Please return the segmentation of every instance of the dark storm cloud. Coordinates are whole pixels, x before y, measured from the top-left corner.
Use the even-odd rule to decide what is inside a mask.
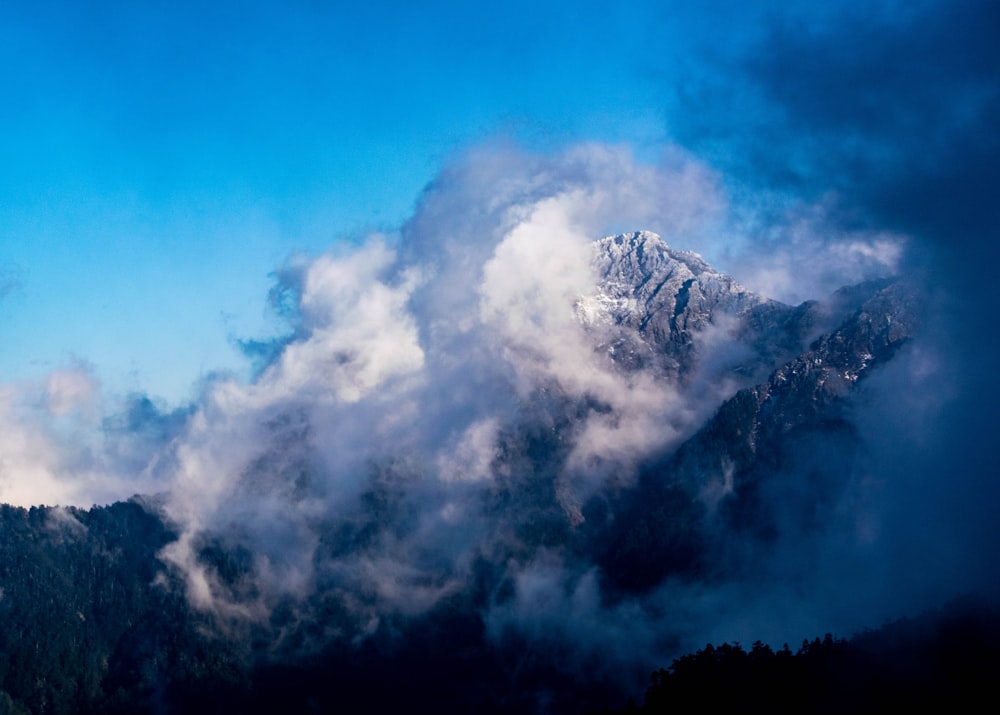
[[[825,225],[849,230],[876,227],[909,236],[904,268],[919,276],[925,291],[921,335],[901,359],[873,379],[859,395],[856,424],[866,443],[853,468],[865,490],[854,494],[856,514],[867,513],[868,543],[843,549],[843,532],[827,532],[818,543],[788,543],[768,563],[789,575],[806,554],[814,555],[811,592],[832,602],[866,586],[872,615],[894,601],[897,610],[922,606],[966,588],[996,593],[1000,536],[993,508],[1000,496],[1000,466],[994,449],[1000,388],[995,356],[1000,345],[995,327],[1000,298],[995,275],[1000,262],[1000,203],[995,198],[1000,176],[1000,7],[994,2],[967,0],[850,9],[821,22],[776,21],[761,43],[741,57],[715,64],[715,73],[690,81],[681,92],[685,102],[673,125],[682,142],[722,168],[736,193],[771,195],[774,206],[820,199],[829,205]],[[766,230],[760,230],[759,245],[766,245]]]
[[[982,0],[921,4],[891,13],[882,8],[855,8],[820,24],[776,22],[762,43],[745,57],[716,65],[717,73],[688,83],[682,91],[683,109],[675,118],[675,130],[687,145],[706,150],[738,180],[767,190],[783,189],[801,197],[837,191],[850,217],[892,228],[995,253],[991,244],[1000,214],[993,196],[1000,172],[1000,51],[995,40],[1000,32],[1000,5]]]
[[[995,356],[1000,343],[993,327],[1000,301],[994,274],[1000,264],[1000,205],[994,196],[1000,183],[1000,29],[1000,6],[993,2],[971,1],[932,3],[897,21],[852,16],[825,31],[800,33],[787,26],[776,29],[763,52],[746,62],[747,75],[783,116],[793,142],[809,143],[816,158],[804,176],[817,189],[825,182],[840,192],[846,209],[865,220],[907,231],[926,246],[928,282],[941,301],[928,322],[929,340],[949,375],[936,390],[953,392],[936,422],[916,426],[921,441],[884,446],[878,473],[888,476],[897,504],[885,512],[887,533],[895,535],[892,559],[910,584],[921,568],[934,572],[942,583],[966,583],[994,589],[1000,539],[990,507],[999,495],[998,462],[990,446],[997,424],[995,413],[1000,395]],[[891,408],[881,410],[881,428],[891,425],[899,437],[913,433],[911,425],[900,424],[913,406],[896,398]]]
[[[990,197],[1000,175],[1000,54],[996,39],[1000,31],[1000,7],[991,1],[939,2],[899,20],[851,15],[827,30],[804,32],[788,25],[776,28],[762,53],[745,63],[749,77],[760,85],[765,100],[777,106],[792,137],[811,144],[813,159],[803,172],[814,186],[828,181],[884,218],[907,230],[933,233],[938,240],[956,232],[973,233],[997,223],[997,205]],[[962,245],[984,239],[974,235],[956,241]]]

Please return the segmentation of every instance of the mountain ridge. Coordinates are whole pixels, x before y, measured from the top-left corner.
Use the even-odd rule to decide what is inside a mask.
[[[268,541],[267,559],[254,551],[251,510],[235,511],[242,523],[209,525],[184,537],[209,585],[235,600],[226,616],[185,600],[185,574],[162,556],[184,529],[167,518],[163,498],[139,498],[99,510],[4,508],[0,525],[0,608],[11,616],[0,621],[0,689],[17,707],[34,712],[208,711],[231,699],[253,708],[254,695],[264,691],[273,706],[283,677],[297,683],[296,705],[362,703],[379,669],[405,665],[411,672],[399,693],[425,697],[446,687],[443,674],[473,662],[487,674],[479,684],[454,690],[451,710],[579,712],[585,702],[612,702],[638,665],[606,662],[603,675],[582,679],[592,653],[554,626],[563,615],[538,606],[538,601],[601,613],[657,611],[656,594],[666,583],[710,587],[756,563],[729,545],[735,540],[767,546],[791,519],[802,532],[823,527],[825,514],[849,487],[852,457],[863,440],[848,418],[859,384],[891,360],[918,332],[918,299],[902,281],[886,279],[842,290],[828,302],[790,306],[757,296],[691,252],[675,251],[650,232],[633,232],[594,242],[595,291],[571,306],[597,353],[623,376],[645,376],[683,411],[710,399],[716,402],[676,445],[582,463],[574,449],[591,434],[583,429],[593,422],[616,426],[633,416],[593,395],[562,390],[557,381],[541,382],[511,417],[497,424],[485,479],[454,484],[437,482],[428,466],[401,454],[371,455],[355,499],[290,531],[276,526],[264,536],[303,540],[312,550],[300,558],[311,573],[302,590],[266,590],[262,585],[277,546]],[[320,461],[311,457],[316,430],[304,411],[271,417],[272,438],[249,465],[240,490],[269,486],[276,470],[295,479],[266,493],[272,520],[283,496],[310,499]],[[810,484],[777,511],[767,495],[796,482]],[[802,459],[810,445],[844,453],[819,465]],[[675,414],[647,417],[642,429],[665,429]],[[60,618],[44,622],[44,604],[59,604]],[[57,577],[62,562],[80,577],[68,583]]]

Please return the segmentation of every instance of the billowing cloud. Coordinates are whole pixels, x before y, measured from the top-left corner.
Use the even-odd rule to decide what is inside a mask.
[[[380,279],[395,261],[394,253],[377,237],[355,253],[341,257],[321,256],[302,268],[302,284],[299,302],[300,328],[308,337],[288,344],[278,360],[256,382],[255,396],[270,402],[308,392],[314,397],[321,393],[336,401],[354,403],[392,377],[413,372],[423,365],[423,353],[417,341],[416,326],[406,310],[406,302],[420,278],[416,271],[404,272],[396,284],[389,284]]]
[[[131,471],[132,464],[121,458],[126,441],[104,434],[103,416],[104,408],[99,384],[87,365],[78,364],[51,372],[44,380],[3,384],[0,388],[0,497],[5,503],[90,506],[95,503],[109,503],[138,492],[156,492],[158,486],[151,474]],[[159,441],[150,449],[146,450],[142,461],[144,466],[163,445]]]
[[[594,242],[615,222],[663,225],[665,234],[698,233],[719,220],[723,200],[709,171],[678,154],[659,168],[636,163],[625,150],[591,144],[547,159],[509,150],[475,152],[449,168],[429,189],[399,237],[373,236],[361,246],[295,262],[281,272],[284,296],[293,296],[294,332],[251,385],[222,379],[207,387],[203,401],[169,449],[177,467],[164,508],[184,534],[163,556],[187,576],[192,601],[203,607],[241,613],[238,590],[219,582],[198,555],[205,538],[225,538],[257,554],[251,577],[259,580],[254,609],[290,593],[306,596],[324,578],[372,595],[380,603],[412,606],[448,592],[456,564],[424,570],[416,553],[448,553],[457,533],[469,540],[457,548],[458,563],[481,545],[480,490],[494,488],[497,455],[510,448],[511,432],[542,388],[567,401],[594,400],[607,407],[582,417],[570,453],[571,472],[558,489],[563,510],[579,520],[579,500],[601,483],[585,478],[596,460],[620,465],[672,441],[689,420],[677,388],[642,373],[624,375],[596,346],[593,330],[578,319],[577,303],[595,291]],[[421,511],[404,540],[379,524],[378,542],[331,565],[317,560],[329,522],[350,517],[365,494],[383,488],[397,491]]]
[[[208,380],[194,405],[169,413],[141,395],[108,409],[85,368],[55,373],[40,385],[4,387],[4,476],[35,475],[36,491],[4,491],[5,500],[80,503],[158,491],[164,515],[179,536],[160,553],[165,568],[181,579],[191,604],[225,622],[266,624],[279,605],[300,617],[322,593],[352,619],[343,636],[361,640],[389,620],[418,618],[454,598],[471,598],[488,636],[500,642],[510,634],[557,649],[569,669],[589,670],[611,649],[633,654],[604,661],[607,677],[638,682],[646,665],[710,635],[730,639],[724,629],[763,628],[758,637],[787,637],[819,623],[846,623],[833,608],[850,578],[865,579],[889,558],[878,550],[903,541],[879,536],[893,518],[885,512],[888,444],[932,428],[949,399],[936,382],[946,359],[934,344],[914,349],[854,404],[858,426],[903,383],[920,386],[910,416],[870,440],[838,489],[788,478],[762,496],[790,501],[772,508],[779,528],[775,543],[728,543],[726,531],[698,535],[721,544],[699,580],[677,575],[643,591],[623,592],[606,583],[607,545],[592,541],[614,532],[623,496],[706,422],[722,401],[772,369],[771,363],[736,370],[752,356],[734,313],[692,330],[693,361],[684,376],[614,354],[624,330],[607,307],[627,299],[600,293],[595,240],[624,229],[653,229],[675,247],[699,251],[763,294],[792,302],[823,298],[844,284],[891,275],[908,267],[912,237],[839,221],[841,203],[830,198],[749,201],[704,164],[674,148],[655,166],[639,162],[622,147],[582,145],[545,157],[507,146],[483,146],[448,165],[421,197],[413,216],[399,230],[316,256],[297,256],[279,271],[273,299],[291,325],[287,337],[271,343],[252,382],[221,376]],[[706,509],[709,526],[734,492],[731,475],[705,482],[660,524],[665,530]],[[794,522],[813,495],[834,515],[810,532]],[[804,342],[829,318],[802,310]],[[763,618],[775,602],[795,617],[784,625]],[[864,569],[849,566],[857,544],[866,544]],[[884,605],[884,583],[861,596]],[[745,288],[726,284],[740,300],[752,302]],[[689,252],[684,259],[700,271],[703,259]]]

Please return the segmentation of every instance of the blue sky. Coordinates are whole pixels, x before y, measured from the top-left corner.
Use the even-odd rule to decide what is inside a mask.
[[[89,364],[111,393],[141,389],[175,402],[186,398],[197,380],[217,369],[246,370],[232,339],[267,335],[279,329],[266,309],[271,273],[296,251],[318,253],[337,241],[354,239],[371,230],[394,230],[407,218],[421,190],[449,159],[477,143],[505,136],[542,152],[578,141],[628,142],[640,154],[655,155],[669,135],[664,104],[671,74],[720,31],[731,42],[743,33],[736,22],[756,13],[739,3],[623,3],[511,3],[249,3],[0,3],[0,82],[5,94],[0,119],[0,328],[0,381],[34,379],[70,362]]]
[[[298,251],[316,255],[339,241],[355,241],[372,230],[394,231],[410,216],[421,191],[448,162],[477,145],[503,138],[542,154],[584,141],[628,145],[640,160],[654,161],[672,141],[684,145],[742,185],[819,186],[816,156],[842,157],[844,149],[874,136],[873,157],[885,149],[886,137],[837,112],[815,119],[851,89],[841,83],[810,96],[811,78],[839,76],[838,56],[885,66],[870,48],[886,45],[877,33],[844,43],[843,2],[816,12],[808,3],[712,2],[432,3],[366,2],[149,2],[0,2],[0,343],[0,382],[36,379],[61,366],[88,364],[112,396],[139,390],[180,404],[199,380],[219,369],[246,374],[248,363],[234,346],[235,339],[265,337],[282,329],[266,305],[273,272]],[[910,14],[947,5],[883,3],[862,13],[904,26]],[[779,55],[817,34],[828,41],[817,66]],[[791,156],[806,168],[790,176],[772,157]],[[852,178],[843,162],[829,169],[833,186]],[[796,103],[804,95],[829,102]],[[775,105],[761,109],[760,95]]]

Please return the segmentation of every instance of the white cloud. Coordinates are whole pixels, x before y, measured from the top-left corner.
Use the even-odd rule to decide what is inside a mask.
[[[49,412],[58,417],[64,416],[76,409],[85,408],[91,405],[98,392],[98,386],[93,376],[87,371],[83,369],[65,369],[52,372],[45,378],[45,389]]]
[[[111,493],[122,499],[138,491],[166,491],[166,512],[181,534],[161,556],[185,578],[191,603],[226,617],[261,618],[279,597],[307,597],[322,579],[367,597],[357,608],[414,613],[451,594],[467,573],[472,554],[505,537],[498,525],[483,524],[482,497],[493,492],[497,454],[516,440],[517,419],[533,416],[533,398],[543,389],[580,408],[560,435],[565,447],[552,487],[571,524],[580,524],[585,500],[609,481],[628,481],[642,456],[677,445],[724,396],[716,384],[694,380],[683,389],[650,372],[621,370],[598,345],[603,326],[581,320],[579,306],[593,304],[597,277],[592,266],[594,240],[617,231],[650,229],[678,247],[730,256],[744,282],[775,297],[815,297],[851,278],[891,270],[901,261],[902,241],[896,236],[863,232],[829,235],[821,211],[792,216],[768,235],[764,257],[739,248],[755,238],[751,230],[738,231],[727,255],[726,199],[710,169],[679,152],[668,153],[660,165],[637,164],[626,148],[587,144],[554,156],[533,156],[510,147],[478,149],[447,167],[421,198],[414,215],[395,237],[376,235],[357,246],[297,260],[285,273],[295,281],[295,333],[251,384],[223,378],[209,382],[190,413],[159,437],[131,446],[129,426],[113,433],[103,427],[100,388],[85,369],[57,370],[41,384],[0,386],[0,498],[17,503],[88,504]],[[545,610],[545,599],[572,606],[597,623],[596,580],[549,581],[542,571],[519,570],[518,591],[523,607]],[[253,590],[226,582],[198,557],[207,536],[251,549]],[[335,519],[349,525],[367,517],[377,533],[349,554],[325,558],[325,528]],[[723,324],[698,338],[712,370],[729,358],[731,336]],[[390,513],[365,514],[365,491]]]
[[[877,230],[842,228],[830,217],[836,213],[836,198],[829,197],[816,205],[799,205],[783,210],[775,217],[770,211],[754,216],[748,221],[735,223],[732,228],[734,241],[724,260],[727,270],[735,274],[742,284],[761,295],[792,304],[811,299],[823,299],[840,287],[872,279],[896,275],[901,267],[908,238],[899,234]]]
[[[103,407],[98,383],[88,366],[78,364],[54,371],[42,380],[0,384],[0,501],[15,505],[73,505],[87,507],[126,498],[139,491],[155,491],[155,484],[148,474],[135,474],[115,459],[115,448],[101,431]]]
[[[344,402],[356,402],[391,378],[420,370],[424,356],[417,339],[416,324],[407,309],[407,301],[420,279],[415,271],[404,271],[393,280],[389,278],[395,262],[395,255],[377,235],[355,252],[344,256],[321,255],[305,266],[300,308],[302,325],[307,337],[292,342],[285,348],[278,361],[266,370],[255,385],[243,390],[251,403],[264,404],[308,393],[308,400],[329,399]]]
[[[572,399],[591,397],[612,406],[615,414],[586,417],[578,427],[581,447],[571,460],[576,477],[559,488],[568,512],[618,464],[676,435],[677,399],[671,388],[641,375],[625,376],[595,349],[594,337],[576,316],[578,299],[593,293],[592,242],[617,226],[656,228],[669,235],[703,232],[718,217],[721,200],[710,171],[677,153],[663,167],[637,164],[626,149],[587,144],[550,158],[513,151],[477,151],[448,168],[428,190],[398,240],[376,235],[354,250],[302,259],[295,266],[299,321],[295,336],[253,385],[221,380],[208,388],[203,403],[174,447],[177,466],[167,511],[185,530],[185,537],[163,555],[191,579],[192,597],[205,607],[218,600],[220,612],[234,612],[233,596],[197,563],[195,534],[239,523],[238,537],[266,556],[256,576],[268,582],[282,558],[297,565],[294,576],[261,591],[265,598],[281,593],[289,580],[305,590],[319,522],[349,511],[375,465],[408,459],[418,477],[398,487],[434,516],[421,522],[419,541],[431,552],[466,554],[482,533],[470,528],[469,488],[489,485],[501,431],[536,387],[552,385]],[[414,563],[410,549],[391,539],[379,543],[378,571],[395,573],[427,598],[448,590]],[[386,605],[406,601],[359,563],[353,577],[367,583]],[[270,514],[306,526],[274,534]],[[297,437],[281,426],[294,414],[301,415],[302,429]],[[420,480],[435,474],[444,491],[425,490]],[[453,547],[456,530],[472,541]]]

